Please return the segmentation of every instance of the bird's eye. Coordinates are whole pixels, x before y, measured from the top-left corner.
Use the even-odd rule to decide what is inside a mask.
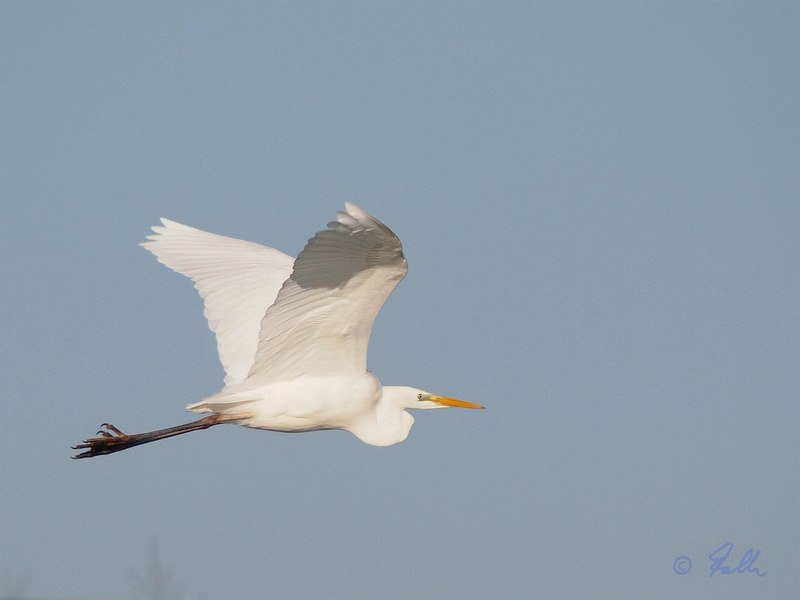
[[[423,396],[420,392],[417,397],[418,397],[418,400],[422,400],[423,398]]]

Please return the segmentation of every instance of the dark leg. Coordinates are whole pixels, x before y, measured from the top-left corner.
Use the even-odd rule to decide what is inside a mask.
[[[224,415],[214,414],[196,421],[160,430],[130,435],[124,433],[112,425],[107,423],[102,424],[105,430],[98,431],[99,437],[87,439],[81,444],[76,445],[72,449],[89,449],[71,458],[77,459],[86,458],[113,453],[136,446],[198,430],[202,430],[220,424],[241,421],[250,415]]]

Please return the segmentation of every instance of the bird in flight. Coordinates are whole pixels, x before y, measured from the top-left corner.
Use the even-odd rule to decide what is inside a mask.
[[[483,406],[404,386],[383,386],[367,368],[368,341],[380,308],[408,270],[400,240],[387,226],[350,202],[326,228],[312,237],[296,259],[272,248],[199,230],[164,218],[142,245],[169,268],[192,279],[204,302],[205,314],[216,337],[219,355],[226,374],[223,390],[186,408],[209,416],[186,424],[138,434],[127,434],[105,422],[98,434],[73,448],[83,451],[72,458],[90,458],[225,423],[280,432],[301,432],[336,429],[348,431],[367,444],[386,447],[406,440],[415,419],[407,409],[461,408],[478,409]]]

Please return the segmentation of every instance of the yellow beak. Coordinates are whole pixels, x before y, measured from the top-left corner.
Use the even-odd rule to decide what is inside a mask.
[[[485,407],[480,405],[461,400],[445,397],[443,397],[431,394],[425,399],[444,406],[471,409],[484,409]]]

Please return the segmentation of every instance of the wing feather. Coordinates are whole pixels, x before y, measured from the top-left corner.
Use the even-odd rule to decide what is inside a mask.
[[[256,357],[247,382],[260,383],[288,380],[303,375],[361,374],[366,371],[367,352],[370,335],[378,314],[388,297],[408,270],[400,241],[388,227],[355,205],[346,203],[346,212],[337,212],[337,220],[311,238],[296,260],[291,275],[283,284],[274,303],[269,307],[262,321]]]
[[[225,383],[231,385],[244,381],[253,364],[258,345],[260,324],[263,317],[292,271],[293,258],[277,250],[254,243],[206,232],[166,219],[161,219],[162,225],[153,227],[154,235],[150,235],[142,245],[156,256],[158,261],[175,271],[191,278],[204,302],[204,313],[209,322],[210,329],[215,333],[221,362],[226,372]]]

